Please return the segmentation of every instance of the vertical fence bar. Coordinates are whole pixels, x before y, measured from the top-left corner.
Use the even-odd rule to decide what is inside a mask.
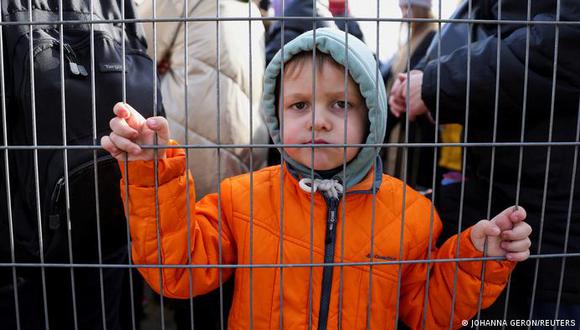
[[[94,11],[94,0],[89,0],[90,10],[90,18],[91,22],[89,26],[89,36],[90,40],[89,49],[90,53],[91,97],[91,110],[92,130],[93,146],[96,147],[99,145],[97,130],[96,103],[95,78],[95,51],[94,46],[95,42],[94,35],[94,22],[95,18]],[[98,164],[97,148],[93,149],[94,179],[95,207],[96,222],[97,242],[97,258],[99,264],[103,265],[102,246],[102,240],[100,226],[100,204]],[[105,301],[103,268],[99,266],[99,290],[101,306],[101,321],[105,330],[107,326],[106,317]]]
[[[125,152],[124,161],[123,168],[124,166],[125,180],[124,184],[125,192],[124,196],[126,202],[124,206],[126,221],[126,233],[128,256],[128,262],[129,267],[132,263],[131,243],[130,230],[130,218],[129,195],[129,178],[128,163],[129,161],[127,152]],[[134,297],[133,282],[132,269],[134,268],[128,267],[129,281],[130,300],[131,306],[131,313],[132,329],[134,330],[137,328],[135,315],[134,304]]]
[[[345,64],[346,62],[344,78],[344,97],[346,102],[348,99],[349,64],[348,42],[349,38],[348,26],[350,21],[346,19],[345,24]],[[345,190],[341,205],[341,242],[340,246],[341,250],[340,255],[340,263],[344,263],[345,240],[346,200],[346,188]],[[342,329],[342,317],[344,274],[344,266],[341,264],[339,273],[338,306],[338,318],[337,323],[338,329]],[[344,121],[344,131],[343,140],[345,144],[347,143],[348,111],[349,103],[345,102]],[[343,162],[342,169],[343,177],[346,178],[347,149],[346,145],[343,150]],[[345,0],[345,4],[344,17],[346,18],[349,11],[349,1]]]
[[[64,24],[59,24],[59,56],[60,64],[59,69],[61,86],[60,87],[61,115],[62,124],[61,128],[63,147],[63,170],[65,186],[65,196],[66,216],[67,230],[68,254],[70,266],[69,270],[70,277],[73,319],[74,328],[78,329],[75,282],[74,269],[74,260],[72,250],[72,228],[70,216],[70,191],[68,167],[67,133],[66,118],[66,83],[64,75],[64,68],[65,64],[64,57]],[[59,0],[59,20],[63,21],[63,1]]]
[[[528,85],[529,63],[529,47],[531,15],[531,0],[527,0],[526,34],[526,52],[525,57],[524,80],[524,86],[522,108],[522,114],[520,142],[524,143],[525,133],[525,124],[527,109],[527,91]],[[518,208],[520,203],[521,181],[523,157],[523,145],[519,147],[519,153],[518,168],[516,193],[514,210]],[[507,319],[509,304],[509,300],[511,289],[511,275],[510,273],[506,290],[506,296],[504,306],[503,320]],[[502,325],[502,329],[505,329],[505,325]]]
[[[431,269],[431,265],[430,261],[432,257],[433,233],[435,218],[435,200],[437,189],[437,177],[438,147],[435,146],[433,150],[433,164],[432,189],[430,210],[429,231],[429,241],[427,255],[427,269],[425,285],[425,290],[423,306],[423,311],[427,310],[429,301],[429,296]],[[441,47],[441,12],[442,4],[439,0],[438,7],[437,34],[437,65],[436,78],[437,76],[436,89],[435,122],[434,142],[437,146],[439,139],[439,111],[440,89],[440,67]],[[427,313],[423,312],[421,329],[426,329]]]
[[[471,48],[473,23],[470,21],[468,24],[467,55],[467,60],[466,99],[465,105],[466,105],[464,132],[464,144],[467,142],[469,123],[470,98],[471,66]],[[462,149],[462,167],[460,201],[456,251],[456,258],[459,258],[460,250],[461,233],[462,227],[463,213],[465,190],[466,165],[467,157],[467,148],[463,144]],[[459,264],[456,260],[455,265],[455,269],[453,283],[453,293],[451,307],[449,326],[450,330],[453,326],[453,322],[456,296],[457,292],[457,285],[459,268]],[[469,19],[472,20],[472,0],[468,0],[468,5]]]
[[[250,146],[253,144],[253,91],[252,68],[253,70],[252,61],[252,26],[253,22],[250,18],[252,17],[252,1],[248,1],[249,48],[249,108],[250,112],[249,116],[250,124],[249,130]],[[253,232],[254,225],[253,210],[254,205],[253,194],[253,155],[254,149],[250,148],[249,170],[250,170],[249,178],[250,190],[250,210],[249,214],[250,238],[250,249],[249,258],[251,263],[253,263],[253,241],[254,237]],[[250,303],[251,327],[252,329],[253,327],[253,274],[250,270]]]
[[[499,95],[501,67],[501,23],[497,22],[497,32],[496,73],[494,105],[494,112],[493,129],[492,146],[490,175],[488,195],[488,201],[486,219],[491,219],[491,212],[493,193],[493,188],[495,169],[495,157],[496,149],[495,144],[497,141],[497,127],[499,104]],[[482,259],[481,280],[480,293],[478,298],[476,319],[479,321],[481,319],[481,309],[483,301],[483,294],[485,286],[485,278],[487,262]],[[498,0],[498,20],[501,21],[502,17],[502,1]],[[483,257],[486,258],[488,251],[488,239],[486,238],[484,242],[483,253]],[[479,323],[478,321],[476,329],[479,329]]]
[[[29,24],[29,49],[28,58],[30,66],[30,83],[31,93],[30,100],[31,104],[32,136],[33,148],[34,146],[33,155],[34,181],[36,208],[39,251],[42,287],[43,302],[44,318],[46,329],[49,330],[49,321],[46,282],[46,274],[44,252],[44,242],[42,229],[43,227],[42,220],[39,175],[37,129],[36,122],[35,78],[34,69],[34,57],[33,55],[34,45],[33,41],[34,37],[34,29],[32,24]],[[29,23],[33,23],[32,4],[32,0],[28,0]]]
[[[409,103],[410,99],[410,63],[411,45],[410,40],[412,37],[411,20],[407,25],[407,52],[408,56],[406,60],[406,67],[407,75],[405,83],[406,92],[405,109],[405,138],[404,136],[405,145],[403,148],[403,159],[402,163],[403,171],[403,177],[401,211],[401,229],[399,247],[399,261],[403,261],[404,231],[406,204],[407,175],[408,159],[409,128],[409,111],[410,107]],[[397,282],[397,299],[396,308],[395,329],[398,329],[401,292],[402,278],[402,273],[403,263],[398,263]],[[410,3],[407,7],[407,17],[412,17],[411,6]],[[378,30],[377,32],[377,49],[378,47]],[[378,0],[377,2],[377,9],[378,7]]]
[[[122,102],[127,104],[127,87],[126,89],[127,80],[126,75],[127,75],[125,35],[126,35],[125,16],[125,2],[121,0],[121,12],[122,24],[121,35],[122,41],[121,45],[122,63]],[[127,223],[127,235],[128,265],[131,265],[132,261],[130,229],[130,218],[129,195],[129,172],[128,168],[129,156],[127,152],[125,152],[124,170],[125,176],[125,212]],[[131,317],[133,330],[137,329],[134,307],[134,297],[132,268],[129,272],[130,297],[131,307]]]
[[[218,171],[217,175],[218,179],[217,183],[221,183],[221,120],[221,97],[220,99],[221,91],[220,84],[221,66],[220,23],[220,1],[216,0],[216,57],[217,59],[216,64],[217,74],[216,78],[217,82],[217,146]],[[218,193],[218,237],[219,241],[218,248],[218,257],[219,263],[221,266],[223,253],[222,241],[223,233],[223,224],[221,202],[221,184],[218,184],[217,195]],[[223,269],[219,268],[218,274],[220,311],[220,329],[223,330],[226,325],[225,324],[223,316],[223,289],[222,285],[223,281]],[[250,307],[250,329],[253,329],[253,320]],[[250,306],[252,304],[251,286],[250,288]],[[251,267],[250,269],[250,280],[251,278]]]
[[[155,132],[153,144],[154,143],[154,179],[155,209],[156,235],[157,239],[157,252],[160,277],[159,279],[160,293],[159,297],[160,301],[160,322],[161,329],[165,329],[165,308],[163,278],[164,269],[161,267],[163,262],[162,257],[162,250],[161,229],[159,203],[159,163],[158,136]],[[153,115],[157,116],[157,86],[157,72],[156,68],[157,58],[157,0],[153,0],[153,20],[152,24],[153,46],[153,71],[152,75],[153,83],[153,98],[152,102],[153,108]],[[122,60],[125,60],[124,55]]]
[[[14,231],[14,227],[12,209],[12,205],[10,175],[10,169],[9,162],[8,149],[7,147],[4,151],[6,194],[7,215],[10,245],[10,259],[12,263],[16,262],[15,254]],[[3,25],[0,25],[0,89],[1,95],[2,127],[4,147],[8,146],[8,136],[7,131],[8,127],[7,123],[6,102],[5,73],[4,60],[4,41],[3,35],[4,29]],[[11,267],[12,271],[12,283],[14,290],[14,300],[15,314],[17,330],[20,330],[19,298],[18,293],[16,265]],[[0,15],[0,23],[4,22],[2,21],[3,15]]]
[[[373,165],[371,175],[373,175],[372,185],[371,183],[372,190],[371,213],[371,231],[369,275],[369,301],[367,323],[367,329],[371,328],[369,321],[372,317],[371,311],[373,275],[374,255],[376,214],[377,202],[377,189],[375,177],[377,174],[376,157],[373,161]],[[377,43],[377,58],[375,66],[375,103],[380,106],[379,99],[379,92],[381,89],[379,86],[379,75],[381,71],[379,67],[380,49],[379,45],[380,35],[380,25],[379,20],[381,13],[380,1],[377,0],[377,23],[376,27]],[[400,280],[397,286],[397,303],[395,328],[396,330],[399,316],[398,309],[399,311],[400,287]],[[376,124],[380,119],[380,111],[376,111],[375,119]],[[378,143],[385,142],[383,141],[376,140],[370,142]],[[400,264],[400,271],[402,268],[402,264]],[[403,215],[403,223],[405,218]],[[401,235],[401,240],[404,238]],[[381,175],[384,173],[381,173],[377,175]]]
[[[280,85],[280,89],[278,97],[278,104],[280,139],[282,146],[280,150],[280,189],[280,221],[279,258],[280,268],[279,266],[280,276],[279,299],[280,307],[279,328],[284,329],[283,311],[284,301],[283,297],[284,291],[283,280],[284,268],[282,267],[284,263],[284,175],[285,169],[284,128],[284,117],[285,113],[283,105],[284,105],[284,71],[285,63],[283,59],[285,58],[285,50],[284,46],[285,42],[285,18],[281,22],[281,49],[280,47],[282,62],[281,60],[280,79],[279,77]],[[285,6],[285,1],[281,0],[283,9]]]
[[[372,309],[371,311],[372,299],[373,276],[374,254],[375,228],[376,222],[376,190],[375,181],[373,175],[372,185],[371,222],[370,245],[369,282],[367,308],[367,321],[366,328],[371,330]],[[379,91],[380,89],[378,85],[380,71],[379,64],[379,52],[380,48],[379,46],[380,30],[379,26],[380,10],[380,1],[378,0],[377,1],[376,41],[377,59],[375,67],[375,84],[376,84],[374,96],[376,104],[379,105]],[[400,289],[400,277],[398,278],[397,301],[397,309],[395,323],[395,329],[397,328],[399,299]],[[376,173],[376,159],[373,159],[373,167],[370,169]],[[379,112],[379,110],[375,119],[376,123],[380,119]],[[401,235],[401,246],[403,237]],[[345,129],[345,138],[347,133]],[[345,172],[346,170],[346,163],[345,166]],[[404,221],[404,215],[403,217],[403,223]]]
[[[314,189],[311,189],[310,194],[310,242],[309,261],[310,265],[309,278],[309,285],[308,304],[309,308],[308,329],[312,329],[313,317],[313,267],[312,265],[314,261],[313,249],[314,243],[314,204],[315,194]],[[313,5],[312,10],[313,14],[312,19],[313,40],[312,59],[312,97],[313,101],[312,110],[312,126],[314,127],[315,123],[316,101],[316,65],[317,67],[316,58],[316,23],[315,19],[316,11],[316,1],[313,1]],[[314,181],[314,157],[315,149],[314,145],[315,135],[313,128],[311,136],[312,143],[311,146],[311,156],[310,179]],[[325,266],[323,266],[323,273]],[[318,321],[320,324],[320,319]]]
[[[525,123],[527,111],[527,97],[529,70],[529,58],[530,36],[531,10],[531,0],[527,0],[526,37],[526,51],[525,56],[524,79],[524,84],[522,106],[522,116],[520,138],[520,142],[524,143],[525,135]],[[519,148],[518,172],[517,177],[516,202],[516,207],[519,206],[519,201],[521,189],[521,182],[523,159],[523,144]]]
[[[575,181],[576,172],[577,154],[578,146],[575,146],[574,161],[570,192],[569,208],[568,212],[564,248],[560,276],[554,320],[558,320],[563,283],[564,274],[566,263],[566,255],[569,237],[570,224],[570,220],[573,202],[573,195],[575,186],[574,179]],[[552,142],[553,130],[553,121],[555,105],[558,61],[559,39],[560,26],[557,24],[560,20],[560,13],[561,5],[560,0],[557,0],[555,34],[554,57],[552,84],[551,106],[550,119],[549,142]],[[578,141],[578,130],[577,128],[576,141]],[[554,324],[554,330],[558,327]],[[548,170],[545,176],[549,175]]]
[[[187,245],[188,278],[189,310],[191,329],[194,329],[194,324],[195,318],[194,311],[193,288],[193,274],[191,253],[192,249],[191,242],[191,226],[192,222],[191,217],[191,208],[190,191],[191,187],[189,182],[190,178],[190,172],[188,168],[190,156],[190,147],[185,148],[186,180],[185,186],[186,204]],[[188,57],[189,41],[189,24],[188,19],[190,15],[189,4],[189,0],[184,0],[183,18],[184,40],[184,49],[183,53],[184,65],[184,98],[185,128],[184,141],[185,145],[189,145],[189,91],[189,79],[188,75],[189,63]],[[174,50],[170,49],[166,53],[172,54]],[[176,34],[179,33],[179,29],[177,29]],[[190,13],[193,14],[193,7]],[[193,5],[194,9],[197,5]],[[175,48],[175,45],[170,46]]]
[[[575,145],[574,150],[573,170],[572,175],[571,181],[570,194],[566,226],[564,246],[560,275],[558,291],[554,320],[558,320],[564,279],[564,275],[566,266],[566,258],[568,246],[570,230],[572,211],[574,199],[575,187],[575,182],[577,171],[578,145]],[[576,131],[576,136],[575,140],[577,143],[580,139],[580,107],[579,109],[577,120]],[[554,330],[556,329],[556,325],[554,325]]]
[[[129,188],[129,180],[128,161],[129,161],[127,152],[125,152],[124,161],[123,167],[124,165],[125,180],[124,184],[125,192],[124,197],[126,202],[125,202],[124,206],[126,221],[126,233],[128,256],[128,262],[129,267],[132,263],[132,260],[130,230],[130,223]],[[128,268],[129,280],[130,301],[131,305],[131,313],[132,329],[134,330],[137,328],[135,315],[134,304],[134,296],[133,283],[132,268]]]
[[[549,178],[551,154],[551,146],[553,130],[553,124],[555,104],[557,67],[558,48],[559,40],[559,25],[556,23],[555,28],[554,58],[553,62],[552,81],[550,116],[549,122],[548,141],[544,182],[540,220],[540,231],[538,241],[538,245],[537,254],[540,256],[541,252],[543,233],[547,199],[548,179]],[[533,317],[537,280],[539,268],[539,259],[536,259],[536,262],[534,272],[534,280],[532,294],[532,299],[530,311],[530,319]],[[560,20],[560,0],[557,1],[556,16],[556,22]]]

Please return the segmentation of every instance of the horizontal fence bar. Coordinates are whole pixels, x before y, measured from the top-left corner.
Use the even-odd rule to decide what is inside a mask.
[[[328,148],[361,147],[403,147],[407,148],[430,147],[514,147],[518,146],[529,147],[554,146],[580,146],[580,142],[576,141],[564,142],[469,142],[465,143],[459,142],[446,143],[442,142],[434,143],[386,143],[352,144],[318,144],[314,145],[310,144],[222,144],[218,145],[214,144],[206,145],[199,144],[167,145],[139,145],[143,149],[204,149],[237,148],[249,148],[253,149],[258,148]],[[65,150],[63,149],[72,150],[97,150],[104,149],[100,146],[90,145],[41,145],[37,146],[21,145],[2,145],[0,150]]]
[[[41,267],[64,268],[74,267],[83,268],[166,268],[174,269],[187,268],[229,268],[233,269],[240,268],[286,268],[309,267],[316,267],[333,266],[337,267],[344,266],[366,266],[411,264],[432,263],[489,261],[505,261],[506,257],[481,257],[477,258],[458,258],[436,259],[427,259],[392,261],[344,262],[328,263],[309,263],[271,264],[193,264],[189,265],[177,264],[133,264],[129,265],[125,264],[85,264],[79,263],[75,264],[67,263],[0,263],[0,268],[5,267]],[[580,253],[560,253],[558,254],[548,254],[530,255],[529,259],[568,258],[580,257]]]
[[[78,25],[120,23],[154,23],[191,22],[214,22],[241,21],[245,22],[250,21],[278,21],[293,20],[316,21],[344,21],[367,22],[390,22],[394,23],[409,22],[453,23],[498,25],[556,25],[560,26],[565,25],[580,25],[580,21],[556,21],[500,20],[477,19],[427,18],[393,18],[347,17],[338,17],[284,16],[278,16],[274,17],[190,17],[186,18],[182,17],[150,18],[114,19],[77,20],[31,21],[16,21],[0,22],[0,26],[8,26],[21,25],[26,26],[33,25]]]

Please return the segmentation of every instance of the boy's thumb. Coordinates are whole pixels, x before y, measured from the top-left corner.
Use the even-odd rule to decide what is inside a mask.
[[[472,229],[472,237],[475,238],[479,239],[483,239],[488,236],[490,236],[494,237],[499,236],[499,235],[501,231],[499,227],[491,221],[487,220],[480,220]]]
[[[159,138],[165,141],[169,140],[169,129],[167,120],[163,117],[158,116],[156,117],[151,117],[147,119],[146,123],[149,128],[157,133]]]

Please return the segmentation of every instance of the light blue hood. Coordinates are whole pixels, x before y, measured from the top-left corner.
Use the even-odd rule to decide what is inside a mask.
[[[299,53],[312,50],[316,44],[317,51],[328,54],[338,63],[346,67],[346,62],[348,57],[348,71],[353,80],[358,84],[360,91],[366,102],[370,125],[369,133],[365,143],[370,144],[383,143],[385,134],[387,103],[385,87],[381,76],[378,72],[377,63],[370,49],[360,40],[349,34],[347,47],[347,35],[340,30],[327,28],[320,28],[313,31],[306,32],[285,45],[283,49],[284,56],[282,59],[282,49],[277,53],[267,67],[264,75],[263,104],[263,109],[267,126],[274,144],[282,144],[279,124],[277,116],[276,93],[276,83],[282,67],[282,62],[286,63],[294,56]],[[376,147],[364,147],[351,162],[347,163],[346,172],[341,171],[338,175],[347,190],[362,180],[374,164],[379,152],[380,148]],[[284,152],[284,160],[303,177],[310,177],[311,169],[295,161]]]

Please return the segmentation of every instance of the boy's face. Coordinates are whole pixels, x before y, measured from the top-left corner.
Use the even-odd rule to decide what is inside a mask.
[[[348,76],[346,99],[345,98],[345,72],[343,67],[329,60],[324,61],[321,68],[316,67],[316,94],[313,95],[312,59],[310,57],[299,64],[291,61],[286,65],[283,86],[284,98],[279,116],[283,125],[283,135],[282,140],[284,144],[313,144],[317,145],[330,144],[361,144],[365,141],[368,114],[364,99],[360,93],[357,84]],[[315,170],[328,170],[336,168],[353,159],[359,151],[360,147],[347,147],[345,156],[343,147],[333,148],[325,148],[315,147],[313,152],[311,148],[285,148],[287,154],[296,161]],[[298,64],[296,68],[291,67]]]

